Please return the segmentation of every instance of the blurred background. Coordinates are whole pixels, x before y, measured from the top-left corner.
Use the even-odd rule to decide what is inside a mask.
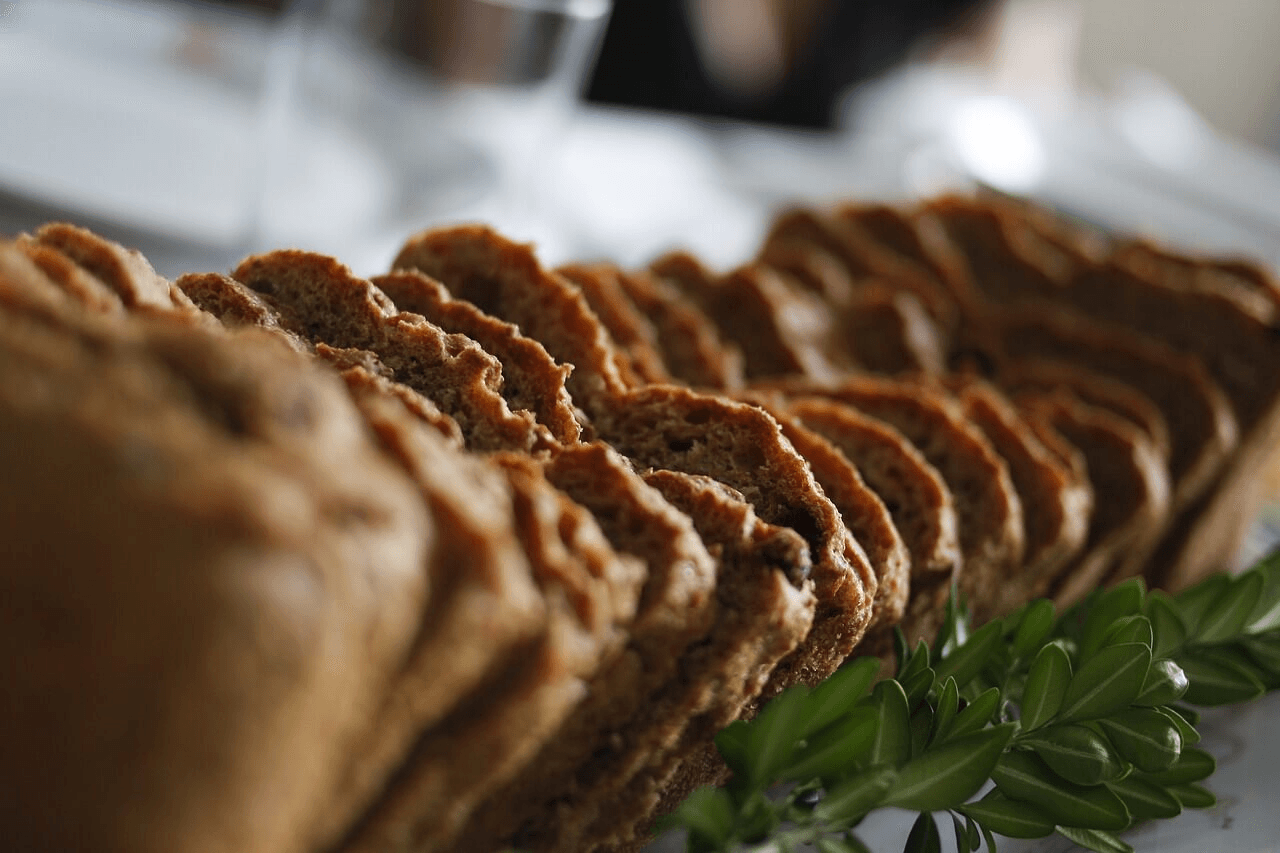
[[[1270,0],[776,0],[396,0],[0,0],[0,233],[17,232],[54,218],[80,222],[144,250],[164,273],[227,268],[246,252],[288,245],[334,253],[362,272],[380,271],[409,233],[445,221],[482,220],[537,243],[548,261],[596,256],[635,264],[678,244],[722,266],[747,258],[772,212],[789,203],[851,197],[903,199],[977,185],[1035,198],[1112,229],[1144,233],[1194,249],[1280,261],[1280,4]]]

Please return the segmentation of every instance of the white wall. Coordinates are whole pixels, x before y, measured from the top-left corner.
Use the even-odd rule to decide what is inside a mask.
[[[1079,73],[1082,83],[1103,86],[1118,73],[1135,67],[1149,69],[1160,75],[1214,125],[1230,134],[1280,150],[1280,0],[1073,0],[1080,6]],[[1012,0],[1018,4],[1039,0]]]

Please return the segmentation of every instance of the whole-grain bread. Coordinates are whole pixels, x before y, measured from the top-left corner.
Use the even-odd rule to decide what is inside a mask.
[[[523,335],[518,327],[485,314],[469,303],[453,298],[442,284],[415,270],[407,270],[378,276],[371,280],[372,284],[390,297],[400,311],[417,314],[447,332],[465,335],[499,360],[503,370],[503,381],[499,391],[513,411],[530,411],[557,442],[576,443],[581,435],[581,428],[565,383],[573,368],[553,360],[540,343]]]
[[[433,592],[422,568],[435,531],[406,477],[383,457],[337,380],[261,332],[214,334],[160,318],[94,317],[70,301],[38,298],[0,300],[0,454],[4,459],[5,571],[1,573],[6,695],[3,716],[6,839],[21,849],[171,850],[175,849],[311,851],[330,842],[324,827],[354,819],[353,802],[333,799],[340,779],[377,722],[377,710],[414,640],[423,603]],[[353,463],[337,472],[329,464],[336,455]]]
[[[742,492],[759,517],[769,523],[792,528],[802,535],[812,550],[812,577],[819,603],[813,629],[801,648],[778,666],[769,690],[775,691],[794,683],[815,683],[837,668],[861,638],[870,620],[875,578],[858,575],[847,554],[855,546],[837,511],[814,480],[808,466],[782,434],[778,424],[759,408],[673,386],[648,386],[619,397],[596,419],[600,437],[642,466],[710,476]]]

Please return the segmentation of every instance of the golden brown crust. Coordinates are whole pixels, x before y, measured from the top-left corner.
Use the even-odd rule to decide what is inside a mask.
[[[548,480],[595,515],[616,550],[643,559],[649,570],[625,651],[592,681],[590,693],[521,773],[472,817],[459,849],[487,849],[514,835],[532,838],[558,822],[556,816],[596,797],[600,789],[647,756],[654,726],[670,727],[672,720],[655,717],[654,696],[675,676],[681,657],[707,634],[714,616],[715,562],[688,519],[630,469],[626,462],[607,446],[598,443],[565,448],[544,463]]]
[[[859,548],[849,556],[851,565],[870,576],[867,586],[875,589],[869,631],[891,627],[901,620],[909,594],[910,558],[906,546],[881,498],[865,483],[857,468],[839,448],[788,411],[785,397],[761,392],[743,392],[737,398],[763,408],[780,426],[784,436],[809,464],[815,479],[836,508]]]
[[[725,770],[711,740],[724,725],[753,710],[753,700],[764,688],[774,666],[803,642],[813,621],[816,600],[809,582],[798,586],[787,578],[795,574],[795,564],[808,561],[807,544],[793,531],[763,523],[735,491],[708,477],[659,470],[648,474],[645,479],[693,519],[699,533],[719,559],[716,621],[708,641],[682,660],[681,675],[655,702],[665,722],[648,760],[586,816],[594,820],[579,833],[561,839],[575,842],[564,849],[623,849],[648,835],[654,816],[671,810],[695,786],[722,780]],[[581,815],[574,815],[574,826],[582,826]]]
[[[670,382],[672,378],[659,351],[659,336],[654,324],[633,304],[621,281],[622,271],[611,264],[596,263],[592,264],[571,264],[557,268],[556,272],[578,287],[592,309],[604,324],[626,358],[633,384]]]
[[[846,557],[849,534],[833,505],[822,493],[806,464],[782,435],[777,423],[758,408],[672,386],[649,386],[619,397],[597,424],[601,437],[641,465],[710,476],[740,491],[764,521],[798,530],[814,552],[812,575],[820,604],[813,631],[801,650],[780,665],[769,690],[775,690],[792,683],[813,683],[835,669],[861,638],[870,617],[873,590],[865,587]]]
[[[426,397],[458,422],[471,450],[534,450],[554,441],[528,411],[513,412],[499,393],[503,383],[501,363],[470,338],[446,332],[415,314],[400,313],[385,294],[330,257],[288,249],[248,258],[233,273],[233,277],[257,293],[278,315],[280,324],[314,344],[322,342],[337,348],[367,349],[376,354],[396,379]]]
[[[659,347],[668,369],[675,379],[696,388],[731,390],[741,388],[744,383],[744,355],[738,348],[724,340],[714,323],[697,305],[683,298],[677,286],[660,271],[666,261],[680,255],[669,255],[655,262],[656,269],[622,274],[619,281],[631,300],[655,327]]]
[[[420,315],[446,332],[462,334],[473,340],[501,362],[503,369],[502,395],[512,410],[530,411],[558,442],[569,444],[576,443],[582,433],[565,383],[573,368],[554,361],[541,344],[523,335],[517,327],[487,315],[469,303],[454,299],[443,285],[414,269],[376,277],[370,282],[389,296],[400,310]]]
[[[994,313],[993,329],[998,329],[999,363],[1015,363],[1030,356],[1069,361],[1132,386],[1157,404],[1170,428],[1169,467],[1176,507],[1186,506],[1203,493],[1238,444],[1239,430],[1227,396],[1195,358],[1178,352],[1156,340],[1090,320],[1068,310],[1046,311],[1044,306],[1033,305]]]
[[[124,306],[119,296],[104,283],[54,247],[39,243],[28,235],[20,235],[16,241],[17,248],[39,267],[42,272],[74,300],[89,310],[108,314],[124,312]]]
[[[125,306],[133,310],[154,310],[180,313],[193,320],[199,317],[199,313],[179,289],[155,272],[148,261],[138,252],[106,239],[86,229],[65,223],[49,223],[38,229],[32,239],[35,244],[56,250],[115,293]]]
[[[907,438],[942,476],[954,498],[965,565],[957,583],[981,619],[995,615],[991,608],[1000,588],[1016,576],[1025,548],[1021,502],[1010,478],[1007,463],[994,451],[986,437],[966,420],[956,404],[937,385],[875,377],[853,377],[827,389],[795,382],[782,386],[790,393],[822,396],[843,403],[893,426]]]
[[[1006,585],[998,597],[997,612],[1010,612],[1026,601],[1043,596],[1055,579],[1084,546],[1093,509],[1094,494],[1087,479],[1077,473],[1045,446],[1007,398],[992,386],[977,379],[967,378],[952,384],[966,417],[981,429],[1007,463],[1023,507],[1026,545],[1024,564],[1013,582]]]
[[[1139,430],[1115,415],[1059,392],[1052,395],[1019,395],[1017,402],[1030,418],[1040,419],[1078,449],[1085,459],[1094,494],[1106,497],[1097,501],[1090,523],[1085,552],[1053,588],[1053,598],[1060,606],[1070,605],[1106,581],[1116,581],[1141,573],[1167,524],[1170,489],[1167,472],[1150,443]]]
[[[393,269],[416,269],[442,282],[456,298],[467,300],[487,314],[517,325],[525,335],[541,343],[557,361],[575,366],[567,384],[574,401],[591,415],[604,399],[629,387],[617,347],[578,289],[557,275],[543,268],[529,246],[516,243],[483,226],[463,226],[425,231],[407,241],[393,263]]]
[[[747,378],[757,378],[797,374],[822,381],[833,380],[839,366],[848,367],[848,360],[837,336],[838,332],[831,313],[819,298],[801,288],[786,275],[760,263],[739,267],[723,277],[712,277],[685,253],[673,253],[657,260],[650,267],[651,271],[678,285],[687,298],[700,307],[715,324],[721,336],[736,345],[744,355]]]

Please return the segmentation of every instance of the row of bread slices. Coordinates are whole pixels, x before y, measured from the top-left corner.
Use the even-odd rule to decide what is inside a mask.
[[[289,251],[249,259],[230,276],[185,276],[171,287],[126,253],[74,229],[51,226],[18,246],[68,293],[101,312],[170,313],[194,324],[259,325],[336,366],[384,452],[413,479],[437,528],[424,564],[429,590],[409,663],[385,688],[370,744],[342,770],[340,790],[301,849],[488,849],[509,841],[533,849],[625,848],[657,809],[716,771],[706,746],[715,730],[784,685],[819,680],[852,651],[884,651],[887,630],[905,616],[908,633],[927,634],[954,577],[979,614],[991,615],[1045,591],[1069,600],[1100,582],[1146,570],[1153,580],[1180,582],[1226,559],[1232,522],[1248,514],[1247,471],[1274,442],[1274,385],[1271,284],[1242,265],[1194,265],[1139,246],[1099,247],[1032,211],[952,199],[912,211],[871,208],[791,213],[778,220],[757,261],[721,277],[676,254],[639,273],[590,264],[546,272],[529,250],[478,227],[424,233],[404,248],[391,274],[364,282],[330,259]],[[977,363],[1004,391],[974,374],[946,369]],[[1177,318],[1202,320],[1183,338]]]

